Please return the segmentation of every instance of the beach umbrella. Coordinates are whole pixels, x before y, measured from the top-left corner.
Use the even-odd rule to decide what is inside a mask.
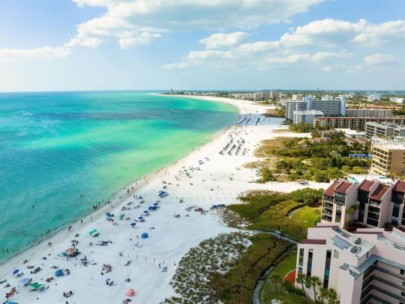
[[[64,273],[62,269],[58,269],[57,271],[56,269],[55,276],[58,277],[64,276]]]
[[[6,300],[8,301],[4,302],[4,304],[18,304],[18,303],[10,300]]]
[[[131,297],[135,296],[136,293],[135,293],[134,289],[131,288],[131,290],[130,288],[126,294],[127,296]]]
[[[24,286],[29,282],[29,278],[25,278],[27,277],[23,278],[19,280],[19,284],[20,286]]]
[[[148,233],[142,233],[141,238],[144,239],[148,238],[149,237]]]
[[[14,275],[16,275],[19,271],[19,269],[14,269],[12,273]]]

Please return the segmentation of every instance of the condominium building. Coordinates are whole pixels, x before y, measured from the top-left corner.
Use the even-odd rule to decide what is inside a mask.
[[[294,111],[293,116],[293,123],[295,124],[299,124],[303,123],[308,124],[312,124],[314,119],[317,117],[319,117],[323,116],[323,113],[321,111],[313,110],[309,110],[305,111]]]
[[[332,100],[314,100],[314,96],[306,96],[302,99],[298,101],[292,100],[286,102],[286,118],[294,122],[294,111],[318,111],[322,112],[322,115],[334,116],[345,115],[346,111],[346,100],[342,97],[338,97]],[[306,113],[308,116],[307,123],[313,123],[313,119],[317,117],[322,116],[317,114],[316,116]],[[306,115],[301,113],[298,115]]]
[[[388,117],[384,118],[372,117],[316,117],[313,123],[314,127],[318,127],[341,128],[348,128],[356,130],[365,130],[366,122],[378,122],[393,123],[399,125],[405,125],[405,117]]]
[[[379,108],[373,109],[368,109],[362,108],[364,109],[347,109],[346,112],[346,116],[349,117],[373,117],[384,118],[391,117],[393,116],[392,111],[391,109],[377,109]]]
[[[335,290],[341,304],[405,304],[405,233],[395,227],[391,233],[380,229],[358,229],[354,234],[344,230],[337,225],[328,225],[318,224],[318,226],[308,229],[307,238],[298,244],[297,256],[296,273],[319,278],[323,288],[330,288]],[[309,288],[304,284],[296,281],[296,288],[303,288],[310,297],[314,298],[313,287]]]
[[[292,100],[286,102],[286,118],[289,120],[293,121],[294,117],[294,112],[297,111],[305,111],[309,110],[309,103],[306,101],[301,100],[299,101],[292,101]]]
[[[404,137],[405,135],[405,126],[400,126],[400,125],[384,123],[376,122],[367,122],[366,125],[366,136],[367,138],[371,138],[375,136],[382,137]]]
[[[405,176],[405,142],[401,140],[389,140],[373,137],[371,145],[372,163],[371,170],[379,174],[386,176],[396,175],[399,176]]]
[[[388,224],[394,224],[400,227],[405,227],[405,211],[404,207],[405,187],[405,181],[398,181],[390,185],[381,183],[379,181],[365,180],[361,183],[353,183],[346,181],[335,181],[323,192],[321,221],[324,223],[332,223],[344,227],[350,219],[364,224],[369,227],[377,227],[381,228]],[[353,215],[346,211],[354,205],[357,205],[357,210]]]

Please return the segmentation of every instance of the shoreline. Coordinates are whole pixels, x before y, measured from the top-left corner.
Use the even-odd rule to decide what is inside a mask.
[[[56,243],[65,238],[57,236],[70,226],[78,224],[82,225],[81,221],[84,223],[95,221],[101,218],[105,212],[112,211],[130,197],[127,192],[127,189],[131,189],[129,194],[135,193],[138,187],[140,188],[144,186],[160,172],[169,170],[179,162],[186,158],[200,148],[208,144],[225,133],[228,130],[235,125],[238,120],[241,113],[241,109],[233,104],[225,102],[221,100],[215,100],[208,99],[203,96],[199,97],[194,96],[172,95],[164,95],[166,97],[170,96],[201,100],[212,102],[217,102],[232,105],[237,111],[237,116],[233,122],[216,132],[204,142],[177,160],[159,169],[140,177],[121,188],[117,192],[112,194],[108,201],[86,215],[79,220],[73,221],[58,228],[52,231],[50,236],[36,240],[25,248],[1,262],[0,263],[0,268],[3,272],[8,265],[18,259],[25,260],[30,256],[32,252],[36,252],[37,247],[42,245],[46,250],[47,246],[46,242]],[[155,95],[163,95],[162,93],[155,93]],[[8,270],[12,270],[12,267],[8,267]]]
[[[27,289],[18,287],[18,293],[13,300],[23,303],[65,303],[61,293],[70,289],[74,291],[73,303],[112,303],[122,299],[129,288],[134,288],[137,293],[135,300],[140,303],[159,303],[168,297],[177,295],[169,283],[175,272],[179,261],[190,249],[204,240],[222,233],[228,233],[236,230],[226,226],[215,214],[209,211],[212,204],[230,204],[238,202],[238,194],[255,189],[287,192],[302,188],[298,183],[278,183],[256,184],[257,174],[242,165],[256,159],[253,152],[261,140],[271,137],[283,136],[273,130],[285,129],[277,119],[263,117],[266,107],[253,105],[249,102],[211,97],[187,96],[187,98],[229,103],[238,108],[239,115],[233,123],[214,134],[205,142],[178,160],[122,188],[116,195],[117,200],[112,200],[112,206],[105,205],[83,219],[84,223],[76,222],[72,224],[72,232],[65,228],[40,243],[12,258],[2,265],[0,280],[7,278],[12,286],[18,286],[18,278],[11,277],[11,272],[17,266],[35,280],[50,287],[44,293],[30,293]],[[131,195],[142,195],[148,205],[158,199],[157,192],[166,186],[170,196],[160,199],[159,211],[153,211],[147,218],[145,223],[137,223],[135,228],[129,227],[130,221],[120,220],[117,215],[114,225],[104,219],[103,214],[108,211],[130,218],[139,216],[138,208],[148,208]],[[65,251],[72,239],[77,239],[81,255],[68,261],[60,257],[60,253]],[[113,287],[105,287],[104,278],[99,274],[103,263],[109,263],[115,268],[110,277],[116,282]],[[70,268],[71,274],[48,283],[44,282],[45,277],[53,277],[55,265],[63,269]],[[233,148],[224,154],[220,153],[230,141],[244,147],[239,155]],[[38,274],[29,275],[25,265],[39,265],[43,270]],[[91,242],[113,240],[107,251],[104,247],[93,246]],[[94,240],[88,233],[91,229],[98,229],[102,235]],[[149,232],[149,238],[145,240],[133,239],[142,232]],[[80,260],[85,255],[91,262],[88,268],[82,266]],[[310,187],[325,187],[329,184],[310,183]],[[160,268],[161,264],[169,266],[167,273],[162,273]],[[134,187],[129,196],[123,195],[128,187]],[[193,211],[199,208],[208,211],[203,214]],[[133,261],[129,266],[123,264],[126,260]],[[124,282],[126,277],[131,278],[131,283]],[[38,301],[34,302],[33,297],[38,297]],[[47,246],[47,242],[52,242],[52,246]],[[25,258],[29,262],[24,265]]]

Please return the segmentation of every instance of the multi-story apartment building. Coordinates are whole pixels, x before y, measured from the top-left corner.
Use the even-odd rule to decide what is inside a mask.
[[[320,279],[323,288],[330,288],[336,291],[341,304],[405,304],[405,233],[395,227],[391,233],[380,229],[359,229],[354,233],[350,233],[342,229],[337,225],[328,225],[318,224],[318,226],[308,229],[307,239],[298,244],[297,256],[296,273],[316,277]],[[303,284],[296,282],[296,287],[303,288],[309,296],[314,297],[313,288],[308,288]]]
[[[323,116],[323,114],[321,111],[313,110],[310,110],[306,111],[294,111],[293,118],[293,123],[295,124],[299,124],[303,123],[310,124],[313,122],[314,118]]]
[[[341,128],[348,128],[356,130],[365,130],[366,122],[379,122],[392,123],[400,125],[405,125],[405,117],[388,117],[384,118],[372,117],[316,117],[313,122],[314,127],[318,127]]]
[[[292,100],[286,102],[286,112],[285,114],[287,119],[293,121],[294,117],[294,112],[297,111],[305,111],[309,110],[309,104],[308,102],[303,100],[297,101],[292,101]]]
[[[361,183],[353,183],[346,181],[334,181],[323,194],[321,222],[326,223],[332,223],[344,227],[348,220],[355,220],[369,227],[377,227],[381,228],[388,224],[392,224],[405,227],[405,211],[404,207],[405,185],[405,181],[398,181],[391,185],[384,184],[378,181],[365,180]],[[357,205],[357,211],[353,214],[348,213],[347,210],[354,205]]]
[[[332,100],[314,100],[314,96],[306,96],[302,99],[297,101],[295,100],[291,100],[286,102],[286,118],[290,120],[294,121],[294,113],[297,111],[320,111],[323,115],[334,116],[345,115],[346,111],[346,100],[342,97],[337,97]],[[306,119],[308,123],[313,123],[313,120],[320,115],[311,115],[314,113],[301,113],[298,115],[307,115],[307,119]],[[299,120],[302,121],[302,119]]]
[[[399,126],[401,125],[383,123],[375,122],[367,122],[366,125],[366,137],[368,138],[372,138],[373,136],[384,137],[404,137],[405,135],[405,126]]]
[[[371,170],[379,174],[386,176],[396,175],[397,176],[401,176],[405,175],[405,142],[401,140],[390,140],[374,137],[372,139],[371,147],[372,161]]]
[[[345,116],[346,114],[346,101],[344,98],[340,97],[336,97],[335,99],[331,100],[310,100],[310,109],[313,110],[321,111],[324,115],[325,116]]]
[[[368,109],[362,108],[364,109],[347,109],[346,112],[346,116],[349,117],[374,117],[383,118],[392,117],[392,110],[390,109]]]

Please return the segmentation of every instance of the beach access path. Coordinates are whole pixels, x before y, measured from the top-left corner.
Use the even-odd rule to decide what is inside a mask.
[[[247,101],[209,97],[193,97],[217,102],[230,103],[239,109],[239,116],[234,125],[218,134],[210,141],[173,164],[129,185],[129,194],[124,192],[109,205],[83,219],[83,223],[73,223],[70,230],[66,229],[12,259],[0,266],[0,281],[7,280],[1,286],[0,300],[5,300],[4,295],[15,286],[18,293],[13,295],[10,299],[21,304],[30,303],[42,303],[46,304],[65,303],[87,304],[120,303],[128,297],[125,293],[132,288],[136,294],[132,299],[132,303],[157,304],[166,298],[176,295],[170,284],[179,261],[189,250],[205,239],[215,237],[219,234],[235,231],[224,224],[215,212],[209,211],[211,205],[239,203],[237,197],[242,193],[252,190],[267,190],[287,192],[306,187],[316,188],[326,188],[327,184],[309,182],[308,186],[303,186],[296,182],[280,183],[273,182],[264,184],[256,183],[257,171],[245,168],[244,164],[257,160],[253,153],[262,140],[277,137],[310,136],[306,134],[291,134],[281,123],[282,119],[265,117],[266,106]],[[43,291],[31,291],[32,287],[19,286],[21,278],[28,278],[48,288]],[[78,241],[76,247],[81,252],[77,257],[69,258],[62,256],[66,249],[72,247],[72,240]],[[60,277],[55,276],[56,269],[62,269],[65,275]],[[95,228],[99,234],[96,238],[88,233]],[[12,271],[19,268],[20,277],[13,276]],[[72,295],[67,299],[63,294],[72,290]],[[29,272],[38,267],[42,269],[34,274]],[[158,195],[160,191],[168,192],[168,196]],[[110,217],[105,216],[106,211],[115,215]],[[143,233],[148,233],[148,238],[141,238]],[[158,206],[157,210],[148,210],[153,206]],[[100,241],[105,241],[104,246],[99,246]],[[273,132],[284,128],[285,132]],[[66,276],[66,268],[71,273]],[[105,283],[113,281],[112,286]]]

